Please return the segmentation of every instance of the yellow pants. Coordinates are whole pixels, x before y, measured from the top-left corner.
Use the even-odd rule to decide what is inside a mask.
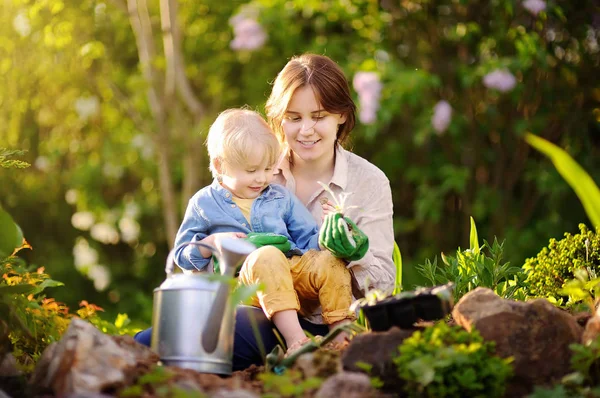
[[[311,315],[318,306],[322,306],[322,314],[324,323],[329,324],[346,319],[352,320],[356,317],[348,311],[352,301],[351,280],[351,275],[344,261],[334,257],[330,252],[311,250],[301,256],[295,256],[289,259],[279,250],[272,246],[265,246],[258,249],[249,255],[242,267],[239,276],[240,283],[247,284],[262,284],[262,288],[251,300],[251,305],[262,308],[264,312],[269,319],[279,311],[292,309],[298,311],[300,315],[305,316]]]

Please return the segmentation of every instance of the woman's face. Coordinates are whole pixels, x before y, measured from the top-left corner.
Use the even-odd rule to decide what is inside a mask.
[[[292,96],[282,122],[282,126],[287,143],[296,156],[306,162],[313,162],[333,156],[337,133],[339,125],[345,123],[346,117],[340,114],[332,114],[324,110],[317,100],[311,86],[307,85],[297,89]]]

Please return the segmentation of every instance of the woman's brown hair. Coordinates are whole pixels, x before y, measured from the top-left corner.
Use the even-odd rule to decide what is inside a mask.
[[[285,142],[285,137],[281,124],[291,98],[295,91],[299,88],[310,85],[318,102],[327,112],[346,116],[346,121],[338,127],[337,142],[343,144],[348,137],[355,125],[355,118],[356,106],[351,96],[348,82],[341,68],[332,60],[326,56],[314,54],[304,54],[292,58],[279,73],[274,82],[272,91],[266,103],[266,112],[270,126],[277,135],[281,142]]]

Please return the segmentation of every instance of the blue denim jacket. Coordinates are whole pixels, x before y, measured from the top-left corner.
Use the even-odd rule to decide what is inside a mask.
[[[280,185],[272,184],[264,190],[258,198],[253,201],[251,212],[251,226],[231,197],[231,193],[220,185],[215,179],[212,184],[198,191],[189,201],[184,218],[177,234],[175,242],[176,249],[181,243],[199,241],[214,233],[223,232],[267,232],[280,234],[286,236],[291,244],[291,249],[298,249],[303,253],[310,249],[319,249],[318,242],[318,227],[312,215],[300,201],[286,188]],[[187,270],[203,270],[208,264],[211,258],[203,258],[197,246],[189,245],[176,251],[174,257],[176,265]]]

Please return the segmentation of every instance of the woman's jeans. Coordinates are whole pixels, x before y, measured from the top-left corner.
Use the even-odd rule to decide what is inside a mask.
[[[237,307],[235,329],[234,343],[233,366],[233,371],[243,370],[252,365],[260,365],[264,364],[264,359],[266,355],[272,351],[279,342],[274,332],[275,326],[265,315],[262,309],[250,306],[241,305]],[[329,331],[328,326],[311,323],[301,317],[299,320],[303,329],[313,335],[326,335]],[[133,337],[137,342],[150,347],[151,341],[152,327],[138,333]]]

